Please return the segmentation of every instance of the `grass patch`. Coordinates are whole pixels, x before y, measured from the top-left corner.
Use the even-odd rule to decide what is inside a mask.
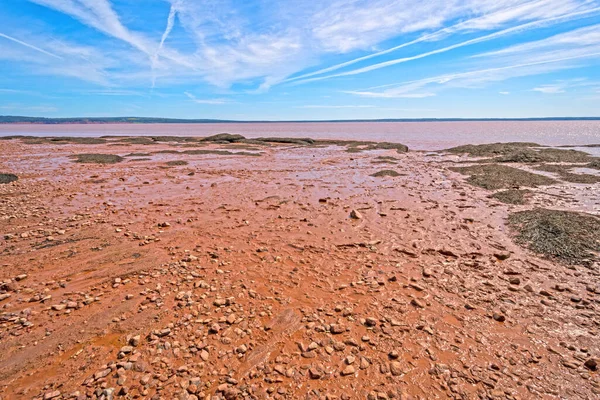
[[[117,155],[107,154],[78,154],[71,157],[75,158],[75,162],[80,163],[105,164],[115,164],[124,161],[123,157]]]
[[[545,185],[550,185],[556,183],[554,179],[515,168],[497,164],[485,164],[466,167],[454,167],[449,169],[470,177],[467,180],[470,184],[490,190],[507,189],[522,187],[535,187]]]
[[[558,174],[560,178],[564,181],[572,183],[587,184],[592,184],[600,182],[600,176],[593,175],[589,174],[578,174],[569,172],[572,168],[581,167],[585,167],[585,165],[565,165],[547,164],[543,164],[535,168],[539,170]]]
[[[372,177],[396,177],[402,175],[397,172],[393,170],[382,170],[370,175]]]
[[[183,166],[188,165],[188,162],[183,160],[172,160],[174,161],[170,161],[166,162],[166,165],[171,166]]]
[[[514,213],[510,215],[508,220],[509,226],[517,232],[515,239],[517,243],[548,258],[555,259],[570,264],[588,264],[592,260],[597,258],[596,253],[600,251],[600,218],[590,214],[544,209],[536,209]]]
[[[18,176],[13,174],[10,174],[0,173],[0,184],[7,184],[18,180]]]
[[[503,191],[497,192],[487,197],[495,199],[501,202],[506,204],[519,205],[523,205],[527,204],[527,196],[533,192],[529,190],[510,189]]]

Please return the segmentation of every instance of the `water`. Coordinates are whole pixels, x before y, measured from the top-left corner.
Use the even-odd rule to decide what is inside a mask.
[[[15,135],[48,136],[100,136],[104,135],[153,136],[206,136],[224,132],[243,135],[249,138],[262,137],[309,137],[319,139],[365,140],[398,142],[403,143],[416,150],[436,150],[466,144],[518,141],[534,142],[545,145],[577,145],[600,144],[600,121],[461,121],[457,122],[352,122],[330,123],[319,122],[301,123],[228,123],[186,124],[101,124],[43,125],[17,124],[0,124],[0,136]]]

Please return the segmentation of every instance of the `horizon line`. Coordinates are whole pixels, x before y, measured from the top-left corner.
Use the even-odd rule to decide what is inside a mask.
[[[182,118],[160,117],[120,116],[106,117],[42,117],[28,116],[0,115],[0,124],[73,124],[116,123],[128,124],[141,123],[148,124],[171,123],[177,124],[186,123],[328,123],[359,122],[433,122],[488,121],[553,121],[600,120],[600,116],[590,116],[568,117],[561,116],[541,117],[482,117],[478,118],[458,117],[451,117],[401,118],[351,119],[279,120],[242,120],[207,118]]]

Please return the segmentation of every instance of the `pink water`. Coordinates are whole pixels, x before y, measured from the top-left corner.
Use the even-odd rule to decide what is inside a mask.
[[[548,145],[580,145],[600,143],[600,121],[462,121],[458,122],[359,122],[325,123],[321,122],[299,123],[234,123],[180,124],[124,124],[54,125],[0,124],[0,136],[15,135],[50,136],[86,136],[119,135],[139,136],[143,135],[156,136],[206,136],[224,132],[243,135],[249,138],[260,137],[309,137],[317,139],[336,139],[386,141],[403,143],[416,150],[436,150],[464,144],[475,144],[496,142],[525,141]]]

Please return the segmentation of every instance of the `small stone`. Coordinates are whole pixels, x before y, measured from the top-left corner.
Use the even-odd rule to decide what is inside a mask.
[[[510,253],[508,252],[498,252],[500,253],[495,253],[494,255],[497,259],[502,261],[506,260],[510,257]]]
[[[402,366],[400,362],[394,361],[390,363],[390,372],[391,372],[393,376],[399,376],[403,374]]]
[[[355,219],[361,219],[363,218],[362,214],[358,211],[353,209],[350,214],[350,218]]]
[[[369,327],[373,327],[377,325],[377,319],[376,319],[372,317],[367,317],[365,321],[365,325]]]
[[[320,379],[323,375],[322,371],[314,367],[309,369],[309,374],[312,380],[313,379]]]
[[[598,360],[593,358],[589,358],[584,364],[584,366],[590,370],[595,371],[597,370],[598,362]]]
[[[106,369],[98,372],[94,375],[94,379],[97,380],[103,378],[107,376],[111,373],[111,369],[109,368]]]
[[[420,301],[416,299],[412,299],[410,304],[418,308],[425,308],[425,305]]]
[[[352,375],[355,373],[355,369],[354,366],[350,365],[348,365],[341,371],[341,375],[344,376]]]
[[[52,391],[44,394],[44,400],[49,400],[60,396],[61,394],[61,392],[59,391]]]
[[[209,358],[209,354],[206,350],[202,350],[200,354],[200,356],[203,361],[207,361]]]
[[[496,313],[493,314],[493,319],[498,322],[504,322],[506,319],[504,315]]]
[[[139,345],[141,338],[141,336],[139,335],[138,335],[131,337],[129,340],[129,344],[132,346],[136,347]]]

